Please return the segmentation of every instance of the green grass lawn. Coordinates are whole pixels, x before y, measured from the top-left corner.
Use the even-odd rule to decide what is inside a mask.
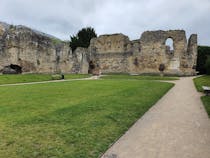
[[[93,75],[87,74],[65,74],[65,79],[72,79],[85,78],[91,77]]]
[[[203,92],[202,86],[210,86],[210,76],[206,76],[208,75],[204,76],[203,76],[195,78],[194,81],[196,87],[198,91]],[[210,96],[202,96],[201,99],[209,116],[210,118]]]
[[[52,80],[52,76],[49,74],[17,74],[13,75],[0,75],[0,84],[6,84],[19,83],[36,82],[43,81],[47,81]],[[65,79],[72,79],[81,78],[90,77],[90,75],[74,74],[65,74]]]
[[[202,92],[203,91],[202,86],[210,86],[210,76],[206,75],[205,76],[201,76],[201,77],[194,78],[194,82],[196,87],[198,91]]]
[[[91,80],[89,81],[78,81],[42,84],[16,86],[0,87],[0,98],[1,102],[0,107],[0,157],[5,158],[82,158],[96,158],[108,148],[110,144],[116,140],[139,118],[174,85],[171,83],[165,83],[141,80]]]
[[[132,75],[124,74],[121,74],[117,75],[106,75],[101,78],[106,79],[129,79],[144,80],[177,80],[179,79],[178,77],[174,77],[162,76],[164,77],[159,76],[139,75]]]

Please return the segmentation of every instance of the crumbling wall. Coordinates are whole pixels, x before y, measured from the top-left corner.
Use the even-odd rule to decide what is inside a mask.
[[[73,63],[72,57],[72,53],[68,43],[63,42],[31,29],[23,26],[18,26],[6,25],[0,24],[0,69],[8,65],[13,64],[21,66],[24,73],[56,73],[54,72],[70,73]]]
[[[73,65],[71,71],[72,73],[87,74],[88,74],[89,65],[88,60],[88,50],[87,48],[83,48],[79,47],[74,51],[73,56]]]
[[[71,72],[74,62],[71,49],[69,47],[69,43],[65,42],[62,42],[62,43],[56,46],[56,65],[55,63],[56,68],[56,72],[67,73],[71,73]]]
[[[185,51],[186,53],[186,47],[187,43],[186,38],[185,31],[181,30],[176,30],[164,31],[158,30],[160,31],[147,31],[143,33],[140,39],[141,47],[141,51],[136,56],[137,59],[138,57],[139,64],[139,68],[137,72],[135,73],[159,73],[159,68],[160,64],[164,64],[165,66],[165,73],[177,74],[181,74],[180,66],[181,56]],[[173,40],[173,45],[174,49],[171,53],[168,49],[168,47],[165,42],[169,38]]]
[[[192,69],[195,70],[197,61],[197,36],[196,34],[192,34],[189,39],[188,42],[187,52],[186,53],[182,55],[182,64],[181,62],[182,67],[182,71],[186,72],[184,73],[190,75],[191,75]]]
[[[94,68],[100,69],[102,73],[133,73],[137,74],[148,73],[160,73],[159,70],[160,65],[164,65],[165,68],[164,73],[182,75],[195,75],[195,70],[197,55],[197,35],[192,34],[187,42],[185,30],[174,30],[164,31],[160,30],[156,31],[147,31],[143,33],[139,39],[130,41],[128,37],[122,34],[102,35],[91,40],[89,48],[77,48],[73,53],[71,50],[68,43],[56,40],[56,39],[47,35],[23,26],[16,26],[0,23],[0,70],[11,64],[18,65],[21,67],[23,72],[36,73],[53,73],[57,72],[68,73],[85,73],[92,72]],[[173,42],[173,51],[166,44],[167,39],[171,39]]]
[[[94,61],[98,64],[101,69],[102,73],[133,73],[137,74],[148,73],[159,73],[159,66],[164,64],[165,68],[164,72],[168,74],[187,75],[194,75],[197,55],[197,35],[192,35],[187,43],[186,35],[184,30],[174,30],[164,31],[160,30],[158,31],[147,31],[143,33],[140,39],[132,41],[130,41],[128,37],[122,34],[104,35],[97,38],[91,40],[89,51]],[[174,50],[170,50],[166,43],[166,39],[172,39],[173,45]]]
[[[92,39],[89,48],[90,60],[94,61],[96,64],[97,65],[99,66],[102,73],[123,73],[128,72],[128,57],[132,55],[132,53],[128,51],[128,49],[127,48],[130,43],[129,38],[126,36],[122,34],[116,34],[112,35],[104,35],[100,36],[97,38]]]

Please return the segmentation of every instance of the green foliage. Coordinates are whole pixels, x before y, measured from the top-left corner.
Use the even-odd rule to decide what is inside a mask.
[[[51,75],[47,74],[14,74],[14,75],[12,74],[10,75],[0,75],[0,84],[8,84],[21,83],[32,82],[47,81],[51,80]]]
[[[79,38],[78,40],[78,37],[74,36],[71,36],[70,46],[72,50],[72,51],[76,50],[77,46],[78,48],[80,44]]]
[[[208,46],[198,46],[198,54],[197,63],[196,70],[199,71],[199,74],[206,74],[206,69],[205,64],[208,57],[209,55],[210,57],[210,47]]]
[[[77,47],[82,47],[87,48],[90,44],[90,40],[95,37],[97,37],[97,33],[96,35],[94,28],[88,27],[86,28],[84,28],[80,30],[77,34],[70,37],[71,38],[70,42],[70,46],[72,49],[72,51],[76,50]]]
[[[11,30],[16,29],[16,26],[14,25],[10,25],[9,28]]]
[[[210,86],[210,76],[206,75],[204,76],[198,77],[193,79],[194,81],[194,83],[198,91],[202,92],[203,91],[202,86]]]
[[[66,80],[70,79],[74,79],[87,78],[93,76],[90,74],[64,74]]]
[[[64,158],[97,158],[102,153],[116,140],[140,117],[174,85],[169,83],[133,80],[95,80],[93,81],[83,81],[65,82],[18,86],[0,87],[0,98],[1,102],[0,107],[0,157],[5,158],[45,158],[49,157]]]
[[[51,40],[54,45],[58,45],[62,43],[62,41],[60,39],[56,38],[51,38]]]
[[[206,61],[205,67],[206,69],[206,74],[209,75],[210,75],[210,55]]]
[[[194,83],[198,91],[203,92],[202,86],[209,86],[210,88],[210,76],[208,75],[209,76],[205,75],[207,76],[203,76],[195,78],[194,79]],[[202,96],[201,99],[206,110],[210,118],[210,96]]]

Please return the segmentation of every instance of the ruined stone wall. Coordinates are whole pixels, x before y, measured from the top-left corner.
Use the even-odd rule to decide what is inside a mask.
[[[165,72],[168,73],[177,74],[181,74],[180,68],[181,54],[182,54],[187,51],[186,50],[187,43],[186,38],[185,31],[179,30],[174,30],[170,31],[148,31],[143,33],[140,39],[141,46],[141,50],[137,56],[138,59],[141,66],[138,67],[142,70],[139,71],[145,73],[151,72],[149,73],[159,73],[159,66],[160,64],[164,64],[166,68],[165,67]],[[169,51],[165,43],[168,38],[172,38],[173,42],[174,51],[172,52]]]
[[[122,73],[120,72],[129,73],[139,74],[146,73],[160,73],[159,68],[160,64],[164,64],[165,68],[164,72],[168,74],[187,75],[191,75],[195,74],[195,69],[197,54],[197,35],[192,35],[189,40],[189,42],[187,42],[185,31],[181,30],[177,30],[163,31],[147,31],[143,33],[140,39],[132,41],[130,41],[128,37],[122,34],[104,35],[94,39],[92,39],[89,49],[89,53],[92,55],[92,59],[101,69],[102,73]],[[174,50],[171,51],[166,44],[166,40],[169,38],[173,40],[173,44]]]
[[[85,48],[78,47],[74,52],[73,56],[72,60],[73,58],[73,65],[71,71],[72,73],[87,74],[88,72],[89,67],[88,58],[88,50],[89,49]]]
[[[0,69],[8,65],[13,64],[18,65],[22,67],[23,72],[27,73],[53,73],[57,72],[70,73],[73,63],[72,57],[72,53],[68,45],[69,44],[47,36],[26,27],[22,26],[18,26],[6,25],[4,26],[0,24]]]
[[[95,62],[97,66],[99,66],[102,73],[128,73],[128,58],[131,54],[127,52],[121,53],[111,53],[101,54],[97,54],[96,57],[97,60]]]
[[[69,47],[69,43],[61,41],[55,38],[23,26],[13,26],[0,23],[0,70],[6,66],[13,64],[18,65],[22,67],[23,72],[27,73],[54,73],[58,72],[67,73],[82,73],[84,74],[92,71],[90,67],[100,68],[102,73],[130,73],[134,74],[151,73],[159,73],[159,66],[164,64],[165,68],[164,73],[182,75],[191,75],[195,74],[195,68],[197,56],[197,35],[194,34],[190,36],[189,40],[187,42],[185,31],[181,30],[157,31],[147,31],[143,33],[139,39],[130,41],[128,37],[122,34],[102,35],[91,40],[89,48],[77,48],[73,53]],[[166,44],[167,39],[173,39],[173,51]]]
[[[91,40],[91,45],[90,43],[89,51],[91,55],[90,60],[94,62],[96,65],[100,67],[102,73],[124,73],[129,72],[128,67],[128,59],[132,54],[132,53],[128,51],[127,46],[128,46],[130,42],[128,37],[123,35],[124,34],[115,34],[113,35],[103,35]]]

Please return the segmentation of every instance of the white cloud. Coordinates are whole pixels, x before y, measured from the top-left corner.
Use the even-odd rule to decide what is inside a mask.
[[[197,33],[199,38],[199,43],[205,45],[210,45],[210,21],[208,17],[210,14],[210,0],[179,0],[175,1],[163,0],[108,0],[105,1],[93,0],[18,0],[0,0],[0,20],[9,23],[18,24],[22,24],[56,36],[63,39],[69,39],[69,36],[76,33],[80,28],[87,26],[93,26],[98,34],[104,34],[117,33],[121,32],[127,35],[132,39],[140,38],[141,33],[147,30],[157,30],[161,29],[165,30],[172,29],[182,29],[186,30],[188,36],[192,33]]]

